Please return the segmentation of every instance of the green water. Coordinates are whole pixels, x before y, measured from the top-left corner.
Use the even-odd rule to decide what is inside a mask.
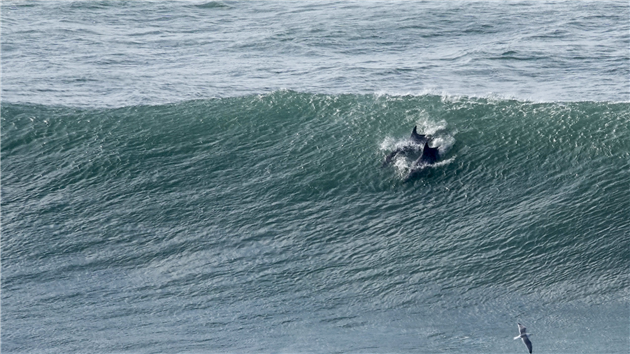
[[[380,352],[390,347],[405,353],[423,345],[430,352],[497,352],[523,350],[509,339],[516,335],[516,320],[538,330],[533,345],[555,352],[569,352],[576,345],[572,334],[589,323],[593,342],[576,342],[588,350],[607,344],[610,353],[626,348],[630,217],[630,105],[626,103],[584,102],[535,103],[515,100],[443,96],[323,95],[278,90],[270,94],[111,109],[81,109],[33,105],[4,104],[2,108],[2,256],[3,321],[13,324],[3,331],[3,340],[17,353],[43,333],[59,340],[58,345],[72,351],[83,346],[81,339],[97,334],[100,341],[119,352],[142,352],[156,346],[169,350],[322,351]],[[442,159],[408,182],[403,181],[412,161],[402,158],[382,169],[384,155],[407,140],[414,124],[422,132],[434,134]],[[473,335],[461,321],[475,327]],[[21,332],[28,328],[41,328],[39,332]]]

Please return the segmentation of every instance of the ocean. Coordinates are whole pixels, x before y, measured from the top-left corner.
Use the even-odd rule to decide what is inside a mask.
[[[627,1],[428,1],[215,1],[14,1],[1,3],[1,349],[3,353],[528,353],[518,336],[517,322],[527,326],[535,353],[628,353],[630,342],[630,5]],[[398,155],[389,165],[382,164],[389,152],[407,145],[414,126],[439,149],[440,160],[413,174],[415,156]]]

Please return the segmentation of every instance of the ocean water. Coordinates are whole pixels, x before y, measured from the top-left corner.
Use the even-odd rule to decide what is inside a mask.
[[[527,353],[525,346],[514,339],[519,321],[528,328],[535,353],[628,353],[630,338],[630,6],[627,1],[285,2],[281,1],[169,2],[15,2],[1,4],[2,105],[1,110],[1,352],[11,353]],[[385,155],[406,143],[413,127],[434,137],[432,144],[439,147],[441,160],[406,181],[414,159],[402,156],[383,168]]]

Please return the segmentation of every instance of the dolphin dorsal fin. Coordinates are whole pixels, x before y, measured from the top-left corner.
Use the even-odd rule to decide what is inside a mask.
[[[412,129],[411,138],[410,136],[411,141],[417,144],[421,144],[422,142],[426,140],[426,136],[417,133],[417,126],[414,126],[413,131]]]

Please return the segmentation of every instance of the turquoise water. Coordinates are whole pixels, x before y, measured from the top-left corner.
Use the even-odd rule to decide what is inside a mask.
[[[536,353],[626,353],[630,343],[630,283],[630,105],[623,77],[601,75],[611,65],[616,73],[628,72],[628,56],[576,38],[581,26],[614,23],[616,14],[598,16],[614,8],[627,15],[627,3],[450,3],[220,3],[25,3],[2,5],[3,86],[1,159],[2,217],[2,351],[9,353],[289,352],[388,353],[526,353],[525,345],[515,340],[518,321],[527,327]],[[345,70],[372,52],[374,62],[399,66],[385,34],[359,39],[352,36],[388,27],[395,38],[407,38],[414,31],[442,34],[431,40],[437,53],[475,39],[490,52],[502,51],[502,44],[515,39],[511,21],[484,26],[485,20],[501,16],[501,12],[516,14],[527,34],[564,27],[566,16],[578,21],[560,35],[609,56],[602,68],[565,56],[544,39],[529,40],[546,58],[501,61],[486,68],[507,80],[482,79],[474,73],[465,74],[466,86],[453,85],[465,70],[476,70],[496,61],[473,49],[462,49],[466,63],[445,64],[409,44],[401,46],[430,68],[383,73],[379,70]],[[191,43],[159,49],[152,40],[188,35],[178,30],[204,18],[223,18],[221,33],[236,42],[237,29],[263,15],[269,21],[258,28],[295,33],[286,48],[278,50],[276,33],[260,46],[248,47],[249,36],[223,60],[239,58],[230,72],[227,62],[218,62],[216,69],[186,76],[200,65]],[[63,43],[45,12],[70,11],[59,21],[67,27],[95,27],[84,37],[98,36],[121,46],[120,62],[96,61],[77,46],[62,60],[44,56],[44,50]],[[401,157],[385,168],[380,165],[391,150],[405,144],[413,127],[433,135],[442,160],[405,182],[413,160]],[[420,28],[393,21],[395,14],[448,15],[456,24],[471,18],[472,31],[438,32],[446,24],[433,21]],[[627,21],[605,31],[604,47],[628,40]],[[297,68],[271,75],[260,68],[291,60]],[[8,26],[28,15],[42,26],[31,31]],[[138,27],[155,26],[148,42],[130,40]],[[435,90],[416,79],[443,75],[444,85]],[[558,74],[544,67],[555,60],[568,60]],[[61,83],[70,76],[92,75],[95,81]],[[536,85],[524,78],[535,71],[549,78]],[[545,12],[564,15],[558,20],[526,17]],[[309,62],[301,44],[322,54]],[[131,26],[151,10],[157,18]],[[137,64],[140,54],[161,60]],[[112,47],[103,47],[93,55],[107,57]],[[49,38],[28,42],[48,28]],[[344,50],[326,34],[334,31]],[[519,88],[504,96],[498,89]],[[72,30],[64,38],[80,38]],[[346,25],[339,18],[351,14]],[[164,12],[172,15],[157,23]],[[15,72],[23,64],[22,78]]]
[[[627,345],[629,231],[629,105],[625,103],[547,103],[463,98],[451,100],[436,96],[315,95],[281,91],[265,95],[195,101],[163,106],[138,106],[115,109],[81,109],[9,104],[3,106],[3,345],[11,351],[45,351],[54,338],[52,349],[101,351],[277,351],[458,352],[502,352],[520,349],[511,339],[518,320],[537,330],[534,345],[555,352],[589,352],[604,344],[607,352],[622,352]],[[436,132],[447,148],[443,161],[407,184],[403,182],[406,161],[384,169],[379,165],[389,148],[406,139],[412,125],[426,132]],[[588,326],[591,337],[576,341],[573,335]]]

